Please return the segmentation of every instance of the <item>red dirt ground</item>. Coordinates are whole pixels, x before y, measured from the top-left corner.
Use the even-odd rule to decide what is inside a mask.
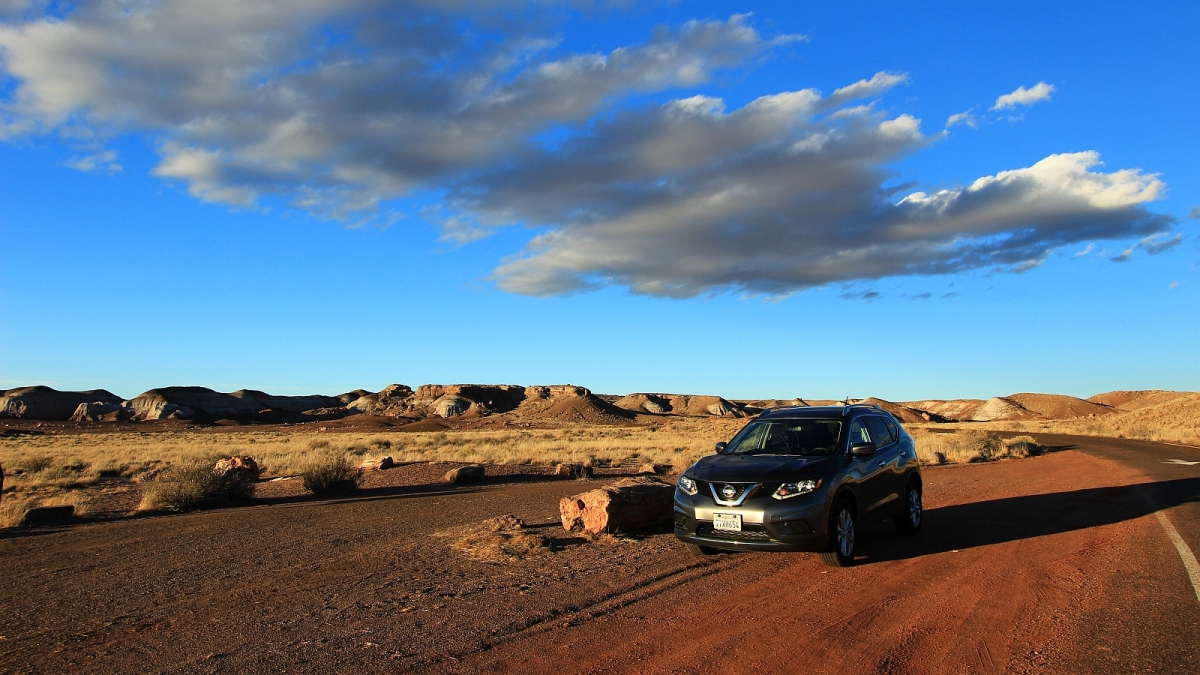
[[[926,469],[927,529],[916,538],[899,537],[884,523],[868,530],[859,564],[849,569],[827,569],[814,555],[747,553],[691,558],[667,532],[611,541],[585,541],[554,526],[557,498],[596,484],[518,478],[485,486],[418,485],[374,488],[346,500],[289,502],[0,535],[0,672],[30,672],[431,672],[614,673],[636,672],[999,673],[1114,672],[1113,659],[1158,672],[1199,672],[1200,611],[1178,559],[1141,494],[1160,485],[1122,464],[1069,450],[1033,459]],[[431,533],[511,512],[555,539],[551,551],[502,565],[471,561]],[[1174,650],[1146,656],[1137,650],[1154,635],[1126,644],[1119,636],[1140,634],[1152,620],[1185,642]],[[1093,630],[1102,621],[1114,630]]]

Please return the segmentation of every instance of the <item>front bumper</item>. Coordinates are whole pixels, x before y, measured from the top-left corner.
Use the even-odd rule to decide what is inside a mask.
[[[783,551],[822,551],[828,544],[827,521],[823,490],[788,500],[776,500],[770,497],[749,500],[737,507],[723,507],[703,494],[690,496],[677,489],[675,494],[674,515],[674,535],[681,540],[702,546],[727,550]],[[739,533],[730,533],[714,530],[712,525],[714,513],[741,515],[743,531]]]

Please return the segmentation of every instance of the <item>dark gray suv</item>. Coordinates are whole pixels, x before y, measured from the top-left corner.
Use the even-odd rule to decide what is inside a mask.
[[[741,550],[817,551],[828,565],[847,566],[853,562],[860,523],[890,518],[901,534],[917,534],[922,524],[922,480],[913,439],[890,413],[871,405],[774,408],[763,412],[727,443],[717,443],[718,454],[703,458],[683,472],[675,493],[675,534],[696,554],[710,554],[718,549]]]

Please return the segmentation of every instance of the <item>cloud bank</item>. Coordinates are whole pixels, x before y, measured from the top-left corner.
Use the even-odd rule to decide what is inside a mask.
[[[746,15],[657,28],[640,43],[585,53],[564,52],[554,27],[573,11],[547,2],[318,0],[246,3],[229,0],[83,1],[63,15],[40,14],[36,3],[0,16],[0,56],[9,84],[0,90],[0,137],[58,134],[88,153],[71,161],[81,171],[120,171],[119,159],[104,141],[131,133],[151,136],[162,158],[154,174],[183,183],[196,198],[250,208],[277,199],[321,217],[353,222],[385,217],[412,195],[445,195],[436,213],[447,240],[465,244],[504,226],[541,228],[525,249],[497,266],[493,280],[509,292],[550,296],[617,284],[645,294],[679,298],[728,291],[777,296],[829,283],[981,269],[1029,270],[1066,243],[1137,237],[1151,254],[1175,245],[1167,234],[1174,220],[1146,208],[1166,190],[1159,177],[1132,168],[1105,172],[1095,151],[1058,154],[957,187],[927,193],[896,189],[888,166],[936,141],[911,114],[880,112],[880,98],[909,80],[905,73],[880,72],[824,95],[814,89],[769,93],[733,110],[706,91],[719,73],[751,68],[801,36],[762,34]],[[1042,82],[997,98],[995,110],[1033,104],[1054,92]],[[951,116],[946,125],[975,124],[970,111]]]

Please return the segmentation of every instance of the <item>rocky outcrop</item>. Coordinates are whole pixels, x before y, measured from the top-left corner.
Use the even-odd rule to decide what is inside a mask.
[[[976,410],[970,419],[974,421],[989,421],[1023,419],[1037,416],[1010,399],[999,397],[993,397]]]
[[[59,391],[47,386],[32,386],[7,390],[0,398],[0,418],[15,418],[54,421],[68,421],[82,403],[100,403],[120,405],[123,399],[103,389],[84,391]]]
[[[565,529],[596,534],[603,532],[624,532],[669,524],[673,518],[673,504],[674,486],[657,478],[646,476],[626,478],[599,489],[560,499],[560,518]]]
[[[341,407],[345,404],[337,397],[319,395],[297,396],[281,396],[271,395],[261,391],[244,389],[228,394],[232,397],[249,402],[257,403],[260,409],[297,413],[320,409]]]
[[[465,414],[471,407],[472,401],[460,396],[444,395],[436,400],[430,407],[433,414],[439,417],[446,418],[459,416]]]
[[[669,394],[636,393],[621,398],[612,403],[616,407],[635,412],[646,412],[654,414],[674,414],[694,416],[713,416],[744,417],[746,413],[742,406],[717,396],[697,396]]]
[[[303,414],[311,418],[314,413],[319,417],[330,417],[346,413],[342,401],[337,397],[317,395],[305,396],[277,396],[254,390],[241,390],[226,394],[203,387],[165,387],[147,391],[128,402],[140,420],[179,419],[217,420],[222,419],[260,419],[267,421],[299,420]]]
[[[100,402],[92,402],[90,403],[80,403],[71,417],[71,421],[81,422],[120,421],[132,419],[134,415],[134,409],[123,404]]]

